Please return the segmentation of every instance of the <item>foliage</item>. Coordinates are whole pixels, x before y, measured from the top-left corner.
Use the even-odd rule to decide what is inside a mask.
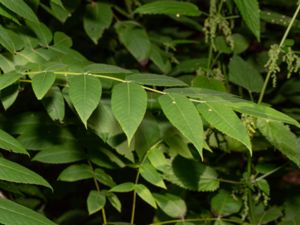
[[[95,1],[73,0],[1,0],[0,5],[0,98],[2,105],[0,135],[0,224],[10,225],[141,224],[215,224],[244,224],[298,224],[299,195],[296,191],[299,185],[300,148],[299,135],[299,78],[300,62],[297,50],[300,22],[296,19],[300,6],[296,1],[221,0],[201,1],[153,0]]]

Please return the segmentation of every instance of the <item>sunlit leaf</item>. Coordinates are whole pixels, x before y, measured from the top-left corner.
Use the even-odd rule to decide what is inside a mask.
[[[143,199],[146,202],[154,208],[157,208],[155,200],[152,194],[148,188],[144,185],[140,184],[136,184],[134,188],[134,189],[139,197]]]
[[[155,199],[157,204],[162,210],[164,212],[169,216],[175,218],[183,218],[186,213],[187,209],[185,202],[179,197],[178,196],[166,193],[167,194],[160,194],[154,193],[153,195]]]

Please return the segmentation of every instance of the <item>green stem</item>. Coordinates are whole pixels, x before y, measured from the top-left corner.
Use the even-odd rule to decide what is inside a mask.
[[[93,174],[93,179],[97,192],[101,193],[99,192],[101,192],[100,187],[94,173]],[[107,223],[107,221],[106,214],[104,206],[101,211],[102,215],[103,223],[103,225],[106,225]],[[90,161],[88,161],[88,163],[92,170],[94,171],[93,167]]]
[[[136,206],[136,202],[137,194],[135,190],[133,192],[132,210],[131,213],[131,218],[130,223],[133,224],[134,224],[135,214]],[[135,184],[137,184],[139,179],[139,175],[140,175],[139,169],[138,168],[137,174],[135,180]]]
[[[288,26],[280,42],[279,47],[281,49],[292,27],[295,21],[297,16],[298,16],[300,9],[300,4],[299,4]],[[269,81],[272,74],[272,71],[269,70],[268,72],[262,88],[258,101],[258,105],[259,104],[262,102],[267,86]]]

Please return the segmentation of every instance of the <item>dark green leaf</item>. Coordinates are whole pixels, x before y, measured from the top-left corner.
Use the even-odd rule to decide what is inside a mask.
[[[109,28],[113,18],[113,14],[111,8],[111,6],[107,4],[99,2],[93,2],[91,3],[86,5],[83,21],[83,23],[85,31],[94,43],[97,44],[99,39],[102,35],[105,29]]]
[[[164,0],[166,1],[157,1],[145,4],[141,6],[135,10],[135,13],[144,14],[161,14],[183,16],[198,16],[201,14],[197,6],[191,3],[187,2],[183,2]]]
[[[249,28],[258,40],[260,40],[260,13],[259,4],[257,0],[234,0],[234,1],[238,8],[241,14],[243,19]]]
[[[42,104],[43,104],[52,120],[61,122],[61,124],[63,120],[65,115],[65,105],[63,96],[59,87],[55,86],[53,86],[44,97],[42,100]]]
[[[145,30],[137,24],[135,22],[129,21],[125,21],[127,22],[117,22],[115,26],[116,31],[121,42],[127,49],[136,59],[138,61],[141,63],[148,59],[151,51],[151,44],[149,40],[148,36]]]
[[[0,129],[0,148],[10,151],[14,152],[15,153],[27,154],[28,156],[28,153],[22,144],[16,139],[4,131]]]
[[[245,61],[240,57],[235,55],[231,59],[229,65],[229,79],[230,81],[247,89],[248,91],[253,92],[260,92],[262,88],[263,84],[263,80],[261,76],[257,70],[249,63]]]
[[[82,180],[87,179],[93,178],[93,172],[90,167],[89,165],[83,164],[76,164],[68,167],[61,172],[57,179],[63,181],[71,182],[78,181]]]
[[[4,27],[0,26],[0,44],[11,53],[14,54],[16,50],[14,43],[6,29]]]
[[[6,88],[1,91],[1,101],[4,108],[6,110],[13,105],[13,104],[16,100],[18,96],[19,92],[19,84],[13,84]]]
[[[14,71],[0,75],[0,90],[1,90],[9,86],[19,80],[22,75],[23,74],[20,74]]]
[[[226,216],[239,212],[242,206],[242,202],[238,199],[234,199],[232,195],[229,193],[223,190],[221,190],[212,198],[211,203],[211,205],[212,211],[218,215],[219,216]]]

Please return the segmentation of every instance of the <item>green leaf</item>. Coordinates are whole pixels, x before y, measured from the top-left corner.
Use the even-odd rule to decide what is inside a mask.
[[[171,64],[168,57],[167,53],[163,51],[157,46],[153,44],[151,46],[151,50],[150,57],[151,61],[165,74],[169,73],[171,69]]]
[[[128,145],[130,145],[132,138],[138,127],[142,121],[147,107],[147,95],[144,89],[139,85],[132,83],[121,83],[113,87],[111,100],[112,108],[113,113],[127,137],[128,141]]]
[[[169,164],[168,161],[165,156],[163,152],[160,148],[156,147],[150,149],[147,154],[148,154],[148,158],[152,165],[157,169],[161,171],[165,171]]]
[[[140,166],[139,171],[140,173],[143,178],[152,184],[162,188],[166,189],[165,183],[163,181],[161,174],[157,172],[155,168],[148,162],[145,162]]]
[[[97,44],[99,39],[100,39],[105,29],[109,28],[111,24],[113,17],[113,13],[111,9],[111,6],[107,4],[98,2],[93,2],[91,3],[86,5],[85,11],[83,19],[83,23],[84,29],[87,34],[95,44]]]
[[[165,178],[171,182],[183,188],[194,191],[214,191],[219,188],[220,183],[217,177],[217,174],[214,169],[204,165],[197,161],[190,159],[186,159],[178,155],[172,162],[172,166],[171,171],[166,171]]]
[[[297,139],[295,134],[290,131],[289,127],[279,122],[271,121],[263,119],[257,119],[257,124],[256,122],[257,127],[259,130],[269,142],[275,146],[278,150],[288,158],[299,166],[300,164],[300,157],[299,151],[297,147]]]
[[[97,63],[95,63],[87,65],[84,69],[85,72],[89,73],[104,74],[108,75],[121,74],[131,74],[132,72],[123,68],[113,65]]]
[[[81,180],[93,178],[93,172],[90,167],[89,165],[83,164],[75,164],[73,165],[72,165],[63,170],[59,175],[57,179],[61,181],[65,181],[70,182],[79,181]]]
[[[260,92],[262,88],[264,82],[261,75],[260,74],[251,64],[246,61],[245,61],[240,57],[236,55],[231,58],[229,65],[229,80],[234,83],[247,89],[248,91],[253,92]]]
[[[43,72],[45,73],[36,74],[36,75],[32,77],[32,87],[35,94],[38,100],[40,100],[44,97],[55,81],[56,77],[56,76],[54,73],[50,72]]]
[[[252,151],[250,139],[246,128],[238,117],[232,110],[231,108],[224,106],[226,105],[210,102],[205,102],[197,105],[197,107],[200,112],[206,121],[213,127],[214,127],[220,131],[244,144],[249,150],[252,155]]]
[[[154,208],[156,209],[157,208],[155,200],[152,194],[148,188],[144,185],[140,184],[136,184],[134,188],[134,189],[139,197],[141,198],[150,205]]]
[[[159,75],[147,73],[144,73],[140,74],[136,74],[130,75],[126,77],[126,80],[136,82],[136,83],[144,85],[159,86],[173,87],[178,86],[187,86],[187,84],[180,80],[175,78],[163,75]]]
[[[186,16],[199,16],[201,13],[196,5],[193,4],[188,2],[183,2],[164,0],[166,1],[157,1],[145,4],[139,7],[135,10],[135,13],[144,14],[158,14]]]
[[[270,194],[270,187],[266,179],[261,179],[257,181],[257,184],[260,190],[262,190],[268,197]]]
[[[30,209],[16,203],[7,199],[1,198],[0,199],[0,223],[8,225],[57,225],[57,224],[51,221],[39,213],[36,212]]]
[[[4,131],[0,129],[0,148],[10,151],[14,152],[15,153],[19,153],[29,155],[28,153],[21,143],[16,139]]]
[[[110,192],[122,192],[120,193],[126,192],[130,192],[134,190],[135,188],[135,184],[130,182],[125,182],[127,183],[122,183],[110,189]]]
[[[103,193],[93,190],[89,193],[87,200],[87,206],[89,214],[90,215],[95,213],[101,210],[105,206],[106,202],[106,197]]]
[[[114,182],[112,177],[103,171],[102,169],[98,168],[94,171],[94,176],[100,183],[105,185],[109,187],[113,187],[116,186],[115,182]]]
[[[216,215],[221,216],[226,216],[239,212],[242,206],[242,202],[238,199],[234,199],[232,195],[229,193],[223,190],[220,190],[211,200],[211,206],[212,210]]]
[[[118,35],[120,41],[127,49],[136,59],[137,61],[141,63],[148,59],[151,51],[151,44],[147,34],[145,30],[136,23],[131,21],[126,21],[124,22],[117,22],[115,26],[116,31]]]
[[[43,104],[52,120],[61,122],[62,124],[65,114],[65,105],[63,96],[59,87],[55,86],[54,86],[52,87],[51,87],[47,94],[46,94],[42,100],[42,104]]]
[[[203,158],[202,150],[204,138],[202,121],[200,116],[196,108],[193,103],[189,101],[186,97],[175,93],[171,93],[159,97],[159,102],[161,106],[164,113],[171,123],[173,125],[195,146],[199,153],[202,158]]]
[[[165,194],[160,194],[154,193],[153,195],[158,205],[162,210],[165,213],[169,216],[173,218],[183,218],[185,215],[187,211],[187,208],[185,202],[179,197],[178,196],[167,193]]]
[[[30,184],[34,184],[44,186],[49,188],[52,189],[51,185],[43,178],[39,175],[23,166],[11,161],[7,160],[3,158],[0,158],[0,180],[4,180],[6,181],[19,183]]]
[[[51,10],[52,11],[50,11],[53,16],[57,18],[60,22],[64,23],[69,16],[71,15],[68,11],[64,6],[61,0],[51,0],[50,2]]]
[[[54,164],[61,164],[74,162],[79,161],[86,158],[85,157],[84,153],[78,146],[78,144],[74,143],[64,143],[61,145],[50,146],[44,150],[41,151],[34,156],[33,160],[45,163]]]
[[[110,192],[106,193],[106,195],[107,199],[114,208],[119,212],[123,211],[122,210],[122,206],[120,201],[118,197],[114,193]]]
[[[21,17],[33,22],[39,22],[39,20],[31,8],[26,4],[24,0],[13,0],[15,1],[7,0],[1,0],[1,4],[3,5]]]
[[[6,110],[13,105],[13,104],[16,100],[18,96],[19,92],[19,84],[14,84],[6,88],[1,91],[1,101],[4,108]]]
[[[241,14],[243,19],[249,28],[258,40],[260,40],[260,13],[259,4],[257,0],[234,0],[234,1],[238,8]]]
[[[16,50],[15,45],[9,34],[6,29],[2,26],[0,26],[0,44],[11,53],[14,54]]]
[[[27,25],[29,26],[31,30],[33,30],[39,40],[41,45],[46,47],[47,46],[48,46],[52,39],[52,33],[50,29],[44,24],[40,22],[36,23],[36,22],[27,21]]]
[[[72,102],[80,118],[86,127],[87,127],[87,121],[88,119],[96,108],[100,101],[102,88],[101,85],[100,80],[96,78],[86,75],[81,75],[77,76],[74,76],[69,79],[69,84],[70,86],[69,91],[69,95]]]
[[[11,72],[10,72],[0,75],[0,90],[1,90],[9,86],[19,80],[22,75],[23,74],[20,74],[14,71],[13,71]]]

